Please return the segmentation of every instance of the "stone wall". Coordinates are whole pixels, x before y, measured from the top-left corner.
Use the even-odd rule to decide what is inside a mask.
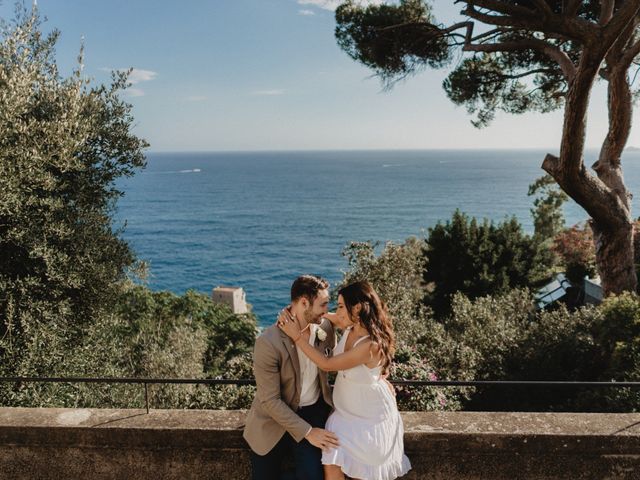
[[[144,410],[0,408],[0,479],[92,479],[179,480],[198,479],[249,479],[248,449],[241,436],[244,411],[152,410],[148,415]],[[569,414],[446,412],[403,412],[405,427],[405,449],[414,467],[405,479],[488,479],[492,480],[551,479],[640,479],[640,414]]]

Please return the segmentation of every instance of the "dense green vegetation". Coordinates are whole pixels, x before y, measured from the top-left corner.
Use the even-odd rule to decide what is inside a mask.
[[[396,305],[403,305],[399,315],[395,316],[399,346],[391,376],[396,379],[523,380],[585,381],[638,380],[640,373],[640,299],[631,293],[610,297],[599,307],[586,307],[571,311],[562,305],[550,311],[536,311],[529,289],[507,289],[473,299],[459,292],[452,296],[447,315],[438,315],[433,313],[422,294],[428,289],[418,281],[419,275],[409,267],[416,256],[417,239],[410,239],[405,245],[388,244],[377,257],[372,255],[373,245],[354,244],[346,252],[353,257],[353,251],[368,253],[356,258],[346,276],[348,282],[352,277],[369,278],[393,312],[398,311]],[[640,406],[639,394],[623,390],[529,389],[496,387],[476,390],[468,388],[411,388],[399,388],[398,397],[400,408],[410,409],[540,410],[637,411]]]
[[[561,304],[545,312],[535,309],[532,292],[558,272],[567,272],[573,281],[581,282],[585,274],[594,274],[594,247],[588,226],[580,225],[565,228],[561,207],[565,200],[546,176],[532,183],[529,194],[536,195],[532,212],[536,229],[532,236],[525,234],[515,218],[495,225],[487,220],[479,221],[455,211],[451,219],[430,229],[424,239],[411,238],[402,244],[388,243],[376,256],[376,246],[368,243],[351,243],[344,252],[350,267],[344,278],[345,283],[362,278],[370,280],[389,307],[394,318],[399,346],[391,376],[396,379],[523,380],[586,381],[637,380],[640,376],[640,300],[632,293],[609,297],[602,305],[571,310]],[[405,388],[398,389],[399,407],[406,409],[434,409],[636,411],[640,408],[639,394],[624,390],[492,388]]]
[[[14,25],[2,25],[0,48],[0,173],[0,293],[0,314],[3,320],[1,350],[3,368],[21,371],[29,349],[33,349],[52,328],[67,332],[64,341],[73,346],[90,320],[102,314],[105,306],[118,293],[120,282],[136,260],[127,245],[114,233],[110,214],[120,193],[112,185],[118,177],[130,175],[144,164],[143,149],[146,143],[130,133],[132,120],[129,107],[120,100],[116,93],[125,86],[125,78],[118,75],[110,86],[91,87],[81,77],[79,68],[70,78],[60,78],[53,55],[57,32],[45,37],[38,29],[38,17],[25,15]],[[48,371],[50,358],[40,367]]]
[[[141,284],[144,270],[112,221],[113,207],[121,192],[115,188],[115,180],[143,168],[146,143],[132,133],[131,107],[120,98],[127,76],[116,74],[110,86],[93,86],[77,72],[67,79],[59,76],[53,54],[57,33],[42,35],[37,15],[23,13],[13,25],[2,24],[0,49],[0,376],[47,376],[251,378],[251,352],[257,329],[254,315],[235,315],[226,307],[214,304],[208,296],[191,291],[182,296],[166,292],[153,292]],[[588,226],[565,228],[561,208],[566,198],[547,176],[531,185],[535,233],[529,236],[514,218],[498,223],[470,218],[460,211],[430,229],[424,239],[412,238],[401,244],[350,243],[343,251],[349,265],[342,284],[366,278],[373,284],[393,316],[399,345],[391,376],[396,379],[525,380],[638,380],[640,373],[640,299],[631,293],[610,297],[600,306],[572,310],[562,306],[550,311],[535,310],[531,292],[557,272],[566,271],[575,282],[594,271],[593,243]],[[486,389],[398,388],[400,409],[593,410],[636,411],[640,405],[637,391]],[[0,383],[0,404],[18,406],[142,407],[145,391],[138,385]],[[246,408],[253,398],[253,387],[209,387],[189,385],[162,385],[149,387],[152,407],[179,408]]]
[[[470,219],[463,213],[456,211],[451,220],[430,229],[426,243],[426,268],[423,275],[424,281],[433,287],[427,293],[427,302],[440,315],[447,313],[453,296],[458,292],[474,298],[504,291],[508,289],[532,285],[541,280],[551,266],[549,256],[544,254],[541,243],[524,233],[520,224],[514,217],[496,225],[486,220],[479,222],[474,218]]]
[[[144,149],[148,144],[133,134],[131,107],[120,97],[128,82],[125,74],[115,73],[111,85],[92,86],[81,74],[81,59],[73,75],[65,79],[59,74],[53,53],[58,34],[43,35],[37,12],[22,10],[14,23],[1,23],[0,35],[0,376],[213,377],[232,373],[243,356],[252,349],[257,324],[253,315],[237,316],[225,307],[214,304],[207,296],[190,292],[181,297],[167,292],[155,292],[131,282],[145,270],[112,222],[115,203],[122,194],[115,186],[116,179],[133,174],[145,166]],[[79,384],[4,384],[0,384],[0,405],[141,406],[144,392],[140,386]],[[151,399],[157,407],[196,404],[215,406],[231,401],[213,388],[152,387]]]

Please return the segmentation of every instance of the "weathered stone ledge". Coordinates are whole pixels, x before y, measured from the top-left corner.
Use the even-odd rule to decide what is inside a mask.
[[[0,479],[156,479],[249,479],[248,449],[240,435],[245,413],[241,411],[173,410],[153,410],[147,415],[145,410],[0,408]],[[406,479],[605,479],[640,479],[640,414],[506,413],[460,412],[405,412],[405,449],[414,467]]]

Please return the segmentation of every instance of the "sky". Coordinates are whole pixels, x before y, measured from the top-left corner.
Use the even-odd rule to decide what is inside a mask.
[[[69,74],[76,64],[81,43],[85,46],[84,73],[96,83],[109,82],[110,70],[133,68],[132,85],[125,93],[136,120],[135,132],[151,143],[150,151],[234,151],[277,150],[542,148],[557,153],[561,135],[562,113],[513,115],[500,114],[490,127],[479,130],[473,127],[465,108],[453,106],[440,86],[450,69],[430,70],[405,80],[386,92],[371,70],[353,61],[336,45],[334,10],[339,1],[322,0],[38,0],[38,9],[46,17],[45,30],[56,28],[62,33],[57,47],[57,60],[63,74]],[[606,132],[606,92],[602,85],[593,89],[586,146],[599,147]],[[460,19],[454,1],[437,0],[434,11],[439,22]],[[13,18],[14,1],[4,0],[0,4],[0,16],[5,19]],[[634,127],[628,145],[640,146],[640,130]]]

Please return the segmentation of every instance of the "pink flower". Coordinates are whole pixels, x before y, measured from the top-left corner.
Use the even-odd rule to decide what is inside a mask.
[[[447,403],[445,398],[442,396],[439,397],[439,402],[440,406],[444,407],[446,404]]]
[[[432,372],[428,374],[429,381],[436,381],[438,378],[436,374]]]

